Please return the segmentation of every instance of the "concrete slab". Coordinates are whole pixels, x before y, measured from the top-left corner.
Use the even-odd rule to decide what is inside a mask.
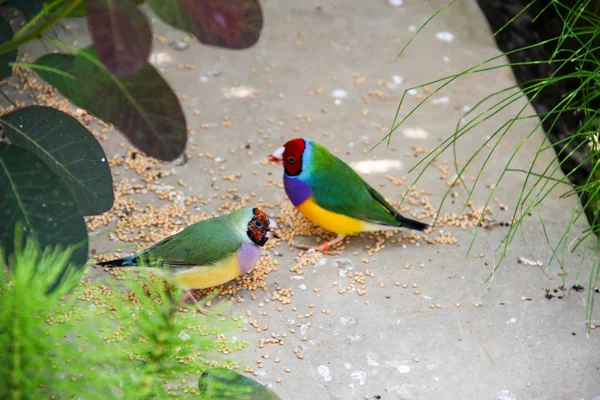
[[[353,237],[340,256],[328,256],[304,268],[302,276],[292,272],[297,254],[282,244],[268,253],[280,266],[267,277],[267,292],[239,292],[243,302],[233,304],[232,311],[250,313],[261,332],[252,327],[236,336],[254,342],[277,336],[285,343],[257,345],[235,356],[253,364],[262,359],[257,379],[273,388],[284,399],[396,399],[600,399],[598,329],[586,338],[585,310],[587,292],[568,290],[566,298],[547,300],[545,292],[563,285],[558,262],[540,268],[516,263],[518,256],[546,263],[569,222],[576,199],[559,199],[565,188],[554,190],[526,222],[510,248],[505,262],[489,284],[485,281],[500,256],[496,251],[508,229],[503,227],[479,231],[472,256],[465,256],[475,229],[443,228],[460,241],[456,246],[401,240],[369,256],[365,246],[375,244],[375,239]],[[415,174],[410,174],[404,186],[394,186],[385,176],[402,177],[423,155],[414,156],[413,145],[433,149],[452,132],[465,106],[471,106],[488,94],[516,83],[506,68],[466,77],[442,90],[410,117],[390,141],[395,150],[381,146],[364,155],[388,130],[404,89],[463,70],[499,53],[474,1],[461,1],[431,22],[397,61],[394,57],[421,24],[445,3],[407,0],[397,8],[382,0],[371,2],[348,0],[339,3],[312,1],[263,1],[266,25],[258,46],[239,52],[209,48],[193,42],[185,51],[175,51],[169,44],[186,36],[153,19],[153,28],[164,43],[155,42],[152,60],[182,97],[190,127],[195,131],[188,144],[189,162],[182,166],[162,165],[157,167],[174,174],[159,180],[188,196],[202,195],[215,201],[188,207],[189,213],[216,212],[227,189],[235,188],[240,196],[256,192],[255,203],[287,203],[281,184],[282,167],[264,164],[268,153],[292,137],[307,136],[334,150],[347,162],[373,161],[362,175],[388,198],[397,202]],[[510,155],[538,121],[526,120],[515,125],[492,156],[481,177],[481,184],[472,201],[482,207]],[[457,150],[461,163],[503,122],[526,104],[519,100],[461,142]],[[524,175],[509,174],[494,194],[507,209],[491,203],[497,221],[510,221]],[[453,174],[433,168],[425,172],[417,187],[431,192],[431,204],[438,206]],[[591,264],[579,249],[564,259],[568,266],[567,289],[577,283],[586,286]],[[528,168],[545,135],[538,129],[511,162],[511,168]],[[109,157],[125,154],[124,139],[116,133],[103,143]],[[365,277],[365,295],[358,296],[356,289],[338,293],[354,279],[348,276],[369,271],[375,275]],[[96,234],[93,246],[102,252],[125,245]],[[441,212],[459,212],[467,193],[456,187],[457,196]],[[293,290],[292,304],[282,305],[273,294],[277,286]],[[75,21],[71,30],[61,35],[69,43],[84,41],[81,28]],[[141,206],[166,204],[155,195],[134,195]],[[422,88],[405,99],[406,111],[427,94]],[[540,171],[553,159],[548,150],[535,162]],[[208,153],[226,160],[223,172],[213,158],[197,157],[197,153]],[[480,156],[465,175],[476,175],[484,159]],[[118,176],[139,180],[138,176],[121,168]],[[574,229],[573,238],[588,227],[580,221]],[[240,174],[231,184],[221,176]],[[452,162],[451,152],[441,158]]]

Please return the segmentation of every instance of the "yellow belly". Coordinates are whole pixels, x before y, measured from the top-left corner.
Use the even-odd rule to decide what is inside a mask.
[[[374,224],[366,223],[363,221],[326,210],[317,205],[313,197],[310,197],[296,208],[313,223],[329,231],[343,235],[350,235],[365,231],[378,230]]]
[[[187,270],[179,272],[175,272],[174,277],[175,282],[187,289],[202,289],[217,286],[225,283],[239,276],[239,270],[237,257],[237,253],[235,253],[216,265],[210,266],[203,266],[193,267]]]

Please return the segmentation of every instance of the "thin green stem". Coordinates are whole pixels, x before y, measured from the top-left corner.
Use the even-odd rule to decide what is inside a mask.
[[[45,32],[57,23],[61,19],[67,15],[83,2],[83,0],[71,0],[62,7],[62,8],[58,10],[56,14],[51,15],[46,21],[35,29],[28,33],[21,34],[20,31],[13,37],[13,39],[0,45],[0,54],[4,54],[10,51],[17,49],[23,45],[42,36]]]

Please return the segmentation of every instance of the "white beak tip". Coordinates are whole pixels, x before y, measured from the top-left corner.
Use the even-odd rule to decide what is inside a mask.
[[[281,147],[269,155],[269,161],[279,163],[277,162],[281,162],[283,160],[283,156],[285,149],[284,147]]]

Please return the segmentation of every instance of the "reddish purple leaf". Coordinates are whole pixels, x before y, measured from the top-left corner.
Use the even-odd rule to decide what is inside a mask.
[[[158,16],[167,23],[175,27],[193,34],[203,43],[231,49],[242,49],[250,47],[258,41],[263,25],[263,18],[262,9],[258,0],[148,0],[147,2]]]
[[[93,48],[89,48],[78,50],[74,63],[73,73],[85,108],[97,117],[114,125],[126,135],[134,145],[151,156],[166,161],[171,161],[181,155],[185,148],[187,138],[185,117],[176,95],[156,69],[147,63],[132,77],[120,78],[109,72],[98,59]]]
[[[111,73],[123,77],[131,76],[138,72],[146,62],[151,51],[152,41],[151,29],[145,16],[137,7],[135,0],[87,0],[87,19],[96,52],[99,58]]]

